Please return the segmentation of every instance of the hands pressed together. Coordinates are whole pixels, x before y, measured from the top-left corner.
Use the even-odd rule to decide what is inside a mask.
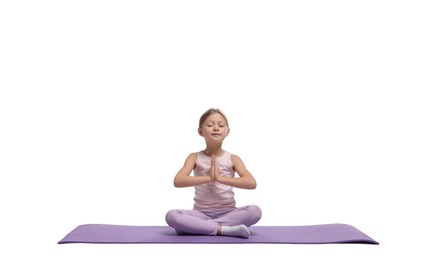
[[[216,157],[213,153],[212,157],[211,162],[210,174],[209,175],[211,180],[219,182],[222,176],[220,172],[220,170],[217,161]]]

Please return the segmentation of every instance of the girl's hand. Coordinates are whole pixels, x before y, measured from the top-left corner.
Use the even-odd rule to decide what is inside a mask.
[[[216,162],[215,164],[216,159],[214,155],[212,155],[211,164],[210,172],[209,174],[211,181],[214,181],[215,179],[215,170]]]
[[[211,165],[210,176],[213,181],[219,181],[219,180],[221,176],[219,167],[215,155],[212,155]]]

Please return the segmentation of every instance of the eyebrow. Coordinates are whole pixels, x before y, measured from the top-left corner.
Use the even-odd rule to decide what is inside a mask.
[[[214,121],[210,120],[205,122],[206,124],[211,123],[216,123],[217,122],[218,124],[222,123],[226,124],[227,123],[223,120],[221,121]]]

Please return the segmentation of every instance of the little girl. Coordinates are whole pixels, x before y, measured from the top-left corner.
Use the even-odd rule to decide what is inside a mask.
[[[248,171],[243,162],[239,157],[222,149],[222,144],[230,131],[227,119],[223,112],[218,109],[213,108],[206,111],[200,118],[198,132],[205,140],[207,146],[203,151],[192,153],[187,157],[183,166],[175,176],[174,187],[184,187],[195,186],[194,208],[190,210],[180,209],[169,210],[166,215],[166,223],[175,229],[178,234],[215,235],[230,236],[248,238],[250,234],[248,227],[258,222],[262,215],[261,209],[255,205],[236,207],[234,196],[233,187],[245,189],[256,189],[256,182],[252,174]],[[193,170],[195,176],[189,176]],[[240,177],[235,177],[236,172]]]

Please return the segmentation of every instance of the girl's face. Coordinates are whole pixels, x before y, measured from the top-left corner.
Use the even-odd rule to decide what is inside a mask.
[[[206,119],[202,125],[198,130],[199,134],[204,137],[207,142],[223,142],[223,140],[227,137],[229,133],[229,129],[226,122],[224,118],[221,114],[217,113],[215,113],[206,118]]]

